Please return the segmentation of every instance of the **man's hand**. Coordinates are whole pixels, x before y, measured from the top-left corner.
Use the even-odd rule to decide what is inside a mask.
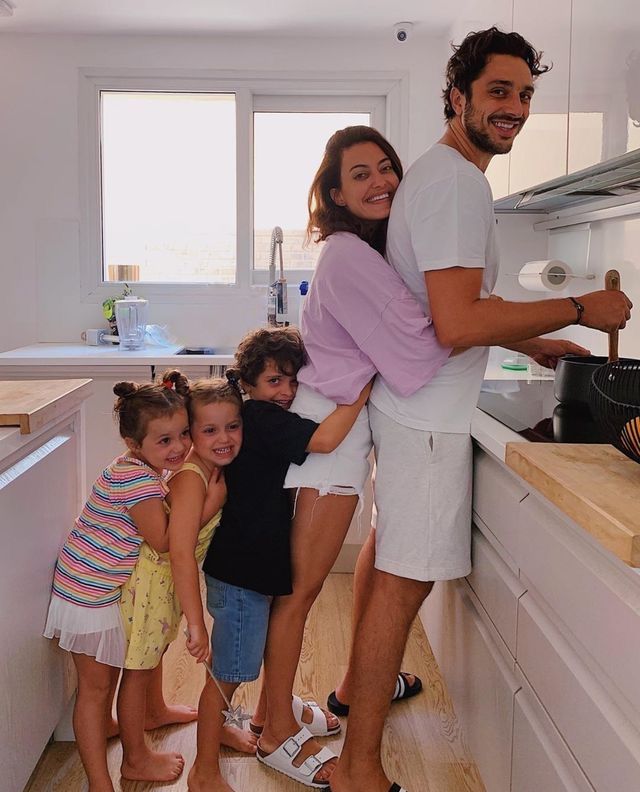
[[[584,305],[584,311],[580,324],[584,326],[608,332],[624,328],[630,317],[633,304],[622,291],[598,291],[582,295],[577,298]]]
[[[190,654],[196,659],[198,663],[203,662],[208,662],[210,654],[210,644],[208,634],[204,624],[194,624],[189,626],[184,630],[187,638],[186,646]]]
[[[590,350],[572,342],[564,339],[551,339],[538,337],[527,340],[511,347],[516,351],[522,352],[530,357],[538,364],[548,368],[555,369],[559,358],[568,354],[583,356],[590,355]]]

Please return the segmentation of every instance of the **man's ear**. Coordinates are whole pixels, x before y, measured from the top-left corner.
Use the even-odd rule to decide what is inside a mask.
[[[346,204],[342,196],[340,189],[336,188],[332,188],[330,191],[330,196],[333,202],[338,206],[344,207]]]
[[[463,115],[462,114],[466,105],[466,98],[460,90],[456,87],[452,87],[449,94],[449,100],[452,108],[457,116]]]

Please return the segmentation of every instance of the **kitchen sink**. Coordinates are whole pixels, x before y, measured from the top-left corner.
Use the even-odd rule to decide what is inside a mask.
[[[215,350],[211,347],[183,347],[174,354],[179,355],[215,355]]]

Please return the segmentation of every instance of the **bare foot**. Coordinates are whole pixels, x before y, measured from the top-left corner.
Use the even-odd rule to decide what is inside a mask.
[[[292,762],[294,767],[299,767],[309,756],[317,754],[322,748],[315,738],[310,738],[302,745],[299,753]],[[274,751],[287,739],[287,735],[283,736],[281,740],[274,739],[263,733],[259,740],[258,749],[262,757]],[[323,764],[322,766],[313,777],[314,782],[320,783],[329,781],[336,766],[337,762],[337,758],[332,758]]]
[[[212,774],[199,774],[195,765],[194,765],[188,775],[187,789],[191,792],[234,792],[231,786],[229,786],[220,774],[210,775]]]
[[[233,725],[229,725],[224,727],[222,731],[221,744],[234,750],[251,755],[255,755],[257,748],[257,736],[253,733],[249,731],[244,731]]]
[[[173,724],[182,724],[191,722],[197,719],[198,713],[196,708],[184,705],[166,705],[163,709],[146,714],[145,721],[145,730],[151,730]]]
[[[339,719],[333,714],[320,706],[320,708],[326,720],[328,729],[334,729],[340,725]],[[303,723],[310,724],[313,722],[313,711],[309,706],[305,705],[303,708],[302,719]]]
[[[178,753],[157,753],[149,750],[134,762],[123,760],[121,767],[122,777],[128,780],[139,781],[157,782],[164,781],[168,782],[175,781],[180,775],[184,768],[184,758]]]

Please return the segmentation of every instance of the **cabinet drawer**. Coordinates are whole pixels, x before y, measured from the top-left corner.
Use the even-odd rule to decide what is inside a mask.
[[[511,790],[517,792],[594,792],[592,787],[523,675],[516,669],[516,675],[522,687],[516,694],[515,700]]]
[[[472,532],[472,555],[473,569],[467,580],[514,658],[516,653],[517,600],[524,593],[525,587],[475,525]]]
[[[519,686],[513,672],[513,661],[498,634],[466,581],[460,580],[437,584],[427,601],[428,614],[425,620],[427,633],[470,750],[488,792],[510,792],[511,751],[514,695]]]
[[[474,452],[473,510],[495,536],[513,560],[517,563],[518,553],[518,527],[519,505],[528,492],[522,480],[517,478],[502,465],[476,446]]]
[[[640,675],[637,670],[640,654],[640,576],[624,566],[620,561],[594,547],[589,537],[584,537],[582,529],[558,514],[549,506],[533,494],[521,504],[521,546],[520,563],[522,573],[571,633],[590,655],[635,711],[640,727]]]
[[[0,633],[3,637],[0,653],[0,709],[5,715],[0,724],[0,765],[3,769],[2,789],[13,792],[23,789],[58,721],[71,692],[72,677],[67,674],[65,667],[71,658],[42,636],[46,619],[54,565],[60,546],[73,524],[77,509],[79,487],[77,481],[78,438],[71,427],[65,427],[0,474],[0,508],[5,530],[0,581]]]
[[[517,649],[517,662],[559,731],[595,789],[605,792],[638,790],[640,775],[640,734],[607,693],[598,679],[586,666],[577,652],[532,594],[528,591],[519,601]]]

